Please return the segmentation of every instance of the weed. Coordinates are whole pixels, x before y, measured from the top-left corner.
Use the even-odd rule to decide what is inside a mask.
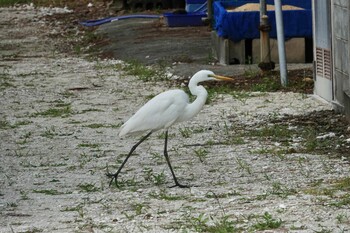
[[[29,0],[0,0],[0,7],[4,7],[9,6],[16,4],[20,4],[20,3],[22,4],[32,2]]]
[[[264,215],[263,215],[259,217],[263,220],[258,222],[252,226],[253,229],[261,231],[264,230],[272,229],[276,229],[280,227],[282,225],[283,221],[281,219],[277,219],[279,220],[273,218],[272,215],[267,212],[265,212]]]
[[[61,192],[60,192],[56,190],[52,189],[45,189],[43,190],[33,190],[33,193],[39,193],[47,195],[60,195],[65,193]]]
[[[293,189],[281,184],[280,182],[273,182],[272,186],[272,190],[271,190],[270,194],[279,196],[280,197],[285,198],[290,195],[296,194],[298,192],[294,189]]]
[[[16,86],[12,83],[8,74],[3,73],[1,74],[0,75],[0,90],[4,90],[11,87],[15,87]],[[0,4],[1,6],[1,1]]]
[[[0,121],[0,129],[11,129],[18,128],[19,126],[31,124],[33,122],[29,121],[22,121],[16,122],[13,124],[12,125],[9,121],[3,120],[4,121]]]
[[[21,140],[17,142],[16,143],[21,145],[26,144],[28,139],[30,138],[32,134],[31,132],[28,132],[23,135],[21,136],[20,137]]]
[[[271,139],[275,141],[286,141],[292,137],[293,136],[293,132],[290,130],[289,130],[287,126],[283,125],[274,124],[272,125],[266,125],[260,128],[253,130],[250,133],[249,131],[250,136],[262,137],[263,138],[267,139]]]
[[[6,121],[0,121],[0,129],[8,129],[13,128],[13,127],[10,122]]]
[[[118,188],[121,189],[125,187],[129,188],[127,189],[131,191],[135,191],[137,190],[139,185],[140,185],[140,182],[135,179],[135,177],[134,177],[130,179],[118,179]],[[112,183],[115,185],[115,182]]]
[[[271,92],[279,90],[281,87],[280,82],[274,77],[263,77],[261,83],[258,83],[254,85],[251,87],[251,91],[267,92]]]
[[[348,215],[343,213],[341,213],[337,215],[336,218],[339,224],[348,223],[349,223],[349,219],[350,220]]]
[[[94,108],[87,108],[89,109],[85,109],[78,113],[83,114],[89,112],[103,112],[105,111],[100,109]]]
[[[222,198],[227,198],[233,196],[238,196],[242,195],[238,192],[237,191],[225,193],[217,194],[213,192],[209,191],[211,192],[209,192],[204,196],[207,198],[213,198],[217,199]]]
[[[165,190],[161,190],[159,193],[153,192],[148,195],[151,197],[157,199],[169,201],[174,201],[187,199],[187,197],[183,195],[174,195],[168,194]]]
[[[21,190],[20,192],[21,196],[21,200],[28,200],[29,199],[28,196],[28,192],[26,191]]]
[[[136,215],[138,215],[142,214],[143,209],[148,208],[149,208],[149,206],[141,203],[135,203],[137,204],[132,204],[132,206],[134,210]]]
[[[322,180],[318,181],[314,184],[313,185],[314,187],[305,190],[303,191],[307,194],[321,196],[325,195],[333,198],[335,197],[335,193],[340,191],[347,192],[350,190],[350,177],[344,177],[346,178],[342,178],[332,181],[330,186],[322,188],[323,187],[316,187],[322,184]],[[335,201],[330,205],[333,205],[339,207],[350,204],[350,195],[345,194],[345,195],[339,197],[339,200]]]
[[[345,206],[350,206],[350,194],[347,194],[343,195],[339,198],[340,199],[329,204],[331,205],[339,208]]]
[[[79,187],[81,191],[86,192],[96,192],[100,190],[101,189],[97,188],[94,184],[81,184],[77,186]]]
[[[257,76],[258,74],[259,76],[260,71],[257,69],[253,69],[252,66],[248,66],[248,70],[247,68],[244,72],[244,76],[248,78],[252,78]],[[248,59],[249,60],[245,62],[248,64],[252,64],[251,60],[252,60],[250,56]]]
[[[18,206],[18,204],[14,202],[10,202],[5,204],[7,205],[5,206],[13,208]]]
[[[201,163],[204,163],[205,161],[206,156],[207,158],[208,152],[207,150],[203,148],[198,148],[200,149],[194,150],[195,155],[197,156]]]
[[[55,108],[51,108],[47,110],[40,112],[39,112],[32,114],[32,117],[42,116],[45,117],[67,117],[71,115],[72,114],[72,110],[69,104],[68,106]]]
[[[203,213],[198,215],[198,217],[193,217],[189,219],[189,226],[193,228],[195,232],[219,233],[229,233],[240,232],[240,229],[236,228],[235,226],[235,222],[231,221],[228,216],[225,216],[217,220],[215,220],[211,217],[206,217]],[[209,222],[214,221],[213,225]]]
[[[53,137],[57,135],[58,134],[54,131],[56,131],[54,126],[49,127],[51,128],[46,128],[46,130],[41,134],[40,135],[40,136],[52,139]]]
[[[192,134],[192,130],[190,128],[186,127],[184,128],[180,128],[179,130],[182,137],[186,138],[190,138]]]
[[[16,157],[25,157],[30,156],[30,151],[28,151],[25,153],[21,151],[15,150],[14,152]]]
[[[120,124],[104,124],[98,123],[94,123],[92,124],[86,125],[83,127],[92,128],[90,129],[106,128],[118,128],[122,125]]]
[[[151,81],[159,81],[166,80],[166,78],[165,71],[161,68],[158,69],[150,67],[145,66],[139,62],[134,60],[130,61],[123,66],[123,71],[127,72],[126,73],[126,74],[136,76],[141,80],[146,82]]]
[[[98,144],[90,143],[82,143],[77,145],[79,146],[77,147],[90,148],[97,148],[101,145]]]
[[[83,126],[86,127],[94,129],[105,127],[105,125],[104,124],[94,123],[92,124],[87,125]]]
[[[71,91],[67,90],[61,93],[60,94],[65,98],[67,98],[75,96],[75,93]]]
[[[152,160],[154,160],[158,163],[156,164],[161,164],[163,160],[163,155],[161,155],[161,154],[156,152],[152,152],[151,154],[152,158]]]
[[[158,186],[164,184],[166,179],[166,177],[164,173],[164,172],[158,174],[154,174],[152,169],[150,168],[146,168],[145,170],[144,168],[145,174],[146,172],[145,178],[147,181],[151,181],[152,182],[156,185]]]
[[[252,173],[251,166],[246,162],[242,159],[240,158],[235,158],[235,160],[238,166],[240,171],[244,171],[248,173],[250,176]]]

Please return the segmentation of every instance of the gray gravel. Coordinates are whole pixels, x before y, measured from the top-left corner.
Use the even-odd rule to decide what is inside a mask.
[[[348,232],[350,228],[349,198],[341,189],[329,195],[325,192],[338,181],[349,177],[349,162],[329,155],[295,153],[278,156],[272,153],[262,153],[267,149],[275,150],[284,149],[284,145],[262,142],[256,137],[239,143],[229,142],[235,135],[234,129],[266,124],[271,117],[279,118],[286,114],[299,115],[331,109],[329,105],[309,95],[294,93],[249,93],[244,99],[226,95],[218,95],[193,121],[174,126],[170,131],[170,156],[176,173],[181,183],[193,185],[189,189],[167,188],[174,184],[162,154],[163,144],[161,132],[153,136],[143,144],[127,164],[120,177],[124,184],[123,188],[109,187],[105,174],[107,170],[114,171],[137,138],[118,138],[118,127],[151,96],[167,89],[162,82],[146,83],[124,73],[116,68],[120,61],[92,59],[60,53],[55,46],[63,42],[53,38],[53,34],[59,34],[59,27],[49,26],[40,16],[48,13],[62,13],[60,9],[36,9],[28,8],[0,8],[0,57],[0,92],[1,98],[0,127],[0,232],[205,232],[220,226],[236,226],[238,232]],[[297,147],[299,142],[296,136],[293,145]]]

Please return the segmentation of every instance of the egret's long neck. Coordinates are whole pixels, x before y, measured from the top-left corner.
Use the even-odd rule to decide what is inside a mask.
[[[189,84],[188,86],[191,93],[193,95],[197,96],[195,100],[192,103],[188,104],[183,115],[182,120],[188,120],[192,118],[198,114],[202,108],[206,101],[208,94],[208,93],[204,87],[202,86],[198,86],[198,82],[195,80],[191,79]]]

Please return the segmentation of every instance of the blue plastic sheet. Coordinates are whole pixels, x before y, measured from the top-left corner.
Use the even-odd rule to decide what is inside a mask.
[[[250,12],[227,12],[226,7],[236,7],[248,3],[259,3],[259,1],[244,1],[222,2],[218,1],[213,3],[214,13],[214,18],[215,22],[214,27],[220,37],[228,38],[231,40],[236,42],[245,39],[255,39],[260,37],[259,25],[260,23],[260,14],[258,11]],[[297,6],[304,8],[306,10],[293,10],[283,11],[283,18],[285,38],[304,37],[312,37],[312,18],[311,5],[310,1],[281,1],[285,4]],[[270,36],[272,38],[277,38],[275,12],[273,11],[268,11],[267,13],[271,27]],[[273,4],[273,1],[267,1],[268,4]]]

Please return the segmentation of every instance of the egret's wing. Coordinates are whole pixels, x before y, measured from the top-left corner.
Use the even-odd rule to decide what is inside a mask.
[[[188,96],[181,90],[172,90],[170,91],[164,92],[156,96],[148,102],[135,113],[122,127],[119,135],[122,136],[128,134],[132,134],[141,133],[145,131],[155,131],[163,128],[167,128],[171,126],[182,114],[184,109],[188,103]]]

